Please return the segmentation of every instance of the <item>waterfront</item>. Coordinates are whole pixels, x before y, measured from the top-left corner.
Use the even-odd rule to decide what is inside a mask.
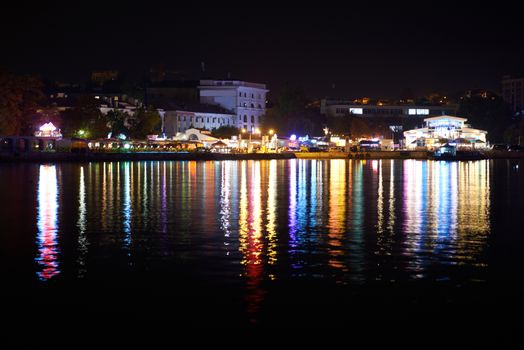
[[[352,319],[408,319],[414,316],[444,318],[453,323],[465,321],[487,326],[486,313],[498,312],[502,323],[508,311],[522,312],[520,256],[524,243],[519,227],[523,225],[524,183],[523,160],[487,160],[464,162],[445,162],[421,160],[318,160],[292,159],[288,160],[111,162],[44,164],[28,163],[0,164],[2,202],[0,239],[4,298],[12,300],[8,314],[15,317],[37,316],[44,308],[52,319],[74,319],[90,315],[160,318],[169,316],[169,322],[191,326],[233,326],[340,326]]]

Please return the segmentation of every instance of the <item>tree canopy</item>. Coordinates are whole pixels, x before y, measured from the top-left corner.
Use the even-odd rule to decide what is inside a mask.
[[[37,117],[40,103],[44,99],[44,95],[42,91],[42,83],[40,79],[36,77],[27,75],[16,75],[7,71],[0,70],[0,134],[7,135],[18,135],[22,134],[27,135],[33,132],[32,128],[35,123],[34,119]]]
[[[505,130],[511,123],[511,112],[509,108],[501,97],[495,96],[487,98],[480,96],[474,96],[470,97],[463,97],[460,101],[457,115],[468,119],[468,123],[474,128],[488,131],[487,138],[493,142],[499,142],[503,140]]]
[[[108,131],[106,117],[101,113],[99,101],[91,96],[81,96],[76,101],[75,106],[71,109],[62,112],[62,133],[66,136],[73,136],[89,138],[96,138],[105,137]]]
[[[218,138],[231,138],[232,136],[239,135],[240,131],[237,127],[231,126],[222,126],[220,127],[212,130],[211,133],[212,136]]]
[[[286,86],[275,98],[275,104],[272,108],[268,108],[266,114],[262,119],[262,125],[264,129],[271,129],[275,130],[277,134],[289,135],[293,134],[308,135],[314,135],[322,133],[322,129],[324,125],[324,118],[320,114],[318,109],[310,108],[307,107],[307,98],[303,90]]]
[[[157,134],[161,132],[161,118],[157,110],[150,107],[151,108],[141,108],[137,109],[131,121],[132,127],[130,131],[130,135],[134,138],[141,139],[145,137],[150,134]]]

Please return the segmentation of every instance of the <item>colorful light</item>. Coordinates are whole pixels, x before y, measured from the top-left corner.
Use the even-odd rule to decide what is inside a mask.
[[[40,126],[39,130],[42,132],[52,132],[56,130],[56,127],[50,122],[48,123],[46,123],[41,126]]]

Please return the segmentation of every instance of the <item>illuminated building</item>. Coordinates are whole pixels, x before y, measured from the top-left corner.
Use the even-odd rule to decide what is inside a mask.
[[[198,87],[201,103],[221,106],[221,107],[233,112],[236,116],[234,126],[251,131],[260,126],[261,117],[266,113],[266,95],[268,91],[265,84],[261,84],[234,80],[201,80]]]
[[[467,119],[453,116],[447,116],[433,117],[424,119],[425,127],[406,131],[404,133],[406,140],[406,147],[412,149],[418,147],[435,148],[447,143],[463,147],[482,148],[486,146],[486,137],[487,131],[472,128],[466,123]]]
[[[524,113],[524,77],[516,78],[509,76],[505,76],[502,81],[502,93],[504,100],[511,108],[513,112],[520,113]]]
[[[342,99],[334,99],[326,98],[321,100],[321,105],[320,110],[321,114],[333,117],[342,117],[351,115],[363,117],[428,117],[452,114],[456,114],[456,105],[423,105],[421,106],[409,104],[390,104],[380,101],[375,104],[371,104],[367,101],[358,101]]]
[[[187,106],[175,106],[171,104],[162,105],[164,113],[160,113],[163,120],[163,130],[167,138],[170,138],[189,129],[194,128],[210,130],[217,129],[224,126],[236,126],[236,119],[235,115],[224,109],[218,106],[201,104],[195,104]]]
[[[51,122],[43,124],[36,133],[35,131],[35,136],[38,137],[62,138],[62,135],[60,131],[60,130],[55,127]]]

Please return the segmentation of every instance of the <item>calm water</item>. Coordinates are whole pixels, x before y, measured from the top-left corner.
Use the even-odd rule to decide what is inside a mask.
[[[90,314],[162,317],[169,313],[171,321],[192,325],[313,325],[334,326],[353,319],[399,319],[418,315],[483,322],[484,312],[522,312],[521,295],[524,207],[524,161],[513,160],[458,162],[403,160],[273,160],[267,161],[66,163],[62,164],[0,164],[0,193],[2,201],[0,239],[3,298],[8,298],[11,312],[21,318],[45,314],[58,318],[79,317]]]

